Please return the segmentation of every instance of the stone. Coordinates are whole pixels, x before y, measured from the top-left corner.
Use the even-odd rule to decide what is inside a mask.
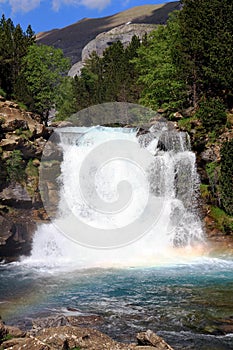
[[[16,350],[58,350],[55,348],[53,348],[45,344],[41,341],[37,339],[33,338],[29,338],[25,339],[14,338],[3,343],[1,345],[3,349]]]
[[[9,138],[3,138],[0,143],[0,147],[5,151],[12,151],[16,149],[17,148],[18,142],[20,138],[19,136],[14,135],[13,134],[11,138],[7,137]]]
[[[205,150],[200,154],[202,155],[200,155],[202,160],[204,160],[204,162],[209,162],[216,161],[217,159],[217,157],[215,153],[213,148],[209,148]]]
[[[152,331],[150,330],[145,331],[147,332],[141,332],[137,334],[137,337],[138,345],[146,346],[150,346],[154,347],[159,350],[173,350],[162,338],[157,335]]]
[[[179,120],[180,119],[184,118],[183,117],[183,115],[179,112],[175,112],[173,115],[174,118]]]
[[[36,334],[40,331],[45,328],[51,328],[63,326],[71,324],[69,322],[69,321],[66,316],[62,315],[54,315],[56,316],[52,316],[43,318],[38,318],[33,320],[32,323],[32,329],[30,332],[30,334]]]
[[[16,207],[25,208],[25,209],[30,207],[32,203],[32,200],[26,189],[21,184],[17,183],[11,183],[8,187],[4,188],[0,194],[0,199],[2,203],[11,206]]]
[[[7,334],[8,334],[15,338],[22,338],[26,336],[26,332],[22,330],[17,327],[11,326],[6,326],[6,328]]]

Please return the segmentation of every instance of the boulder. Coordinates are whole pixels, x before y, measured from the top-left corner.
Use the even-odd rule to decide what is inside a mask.
[[[8,187],[4,188],[0,194],[0,201],[5,205],[12,206],[15,208],[21,208],[26,209],[31,207],[32,205],[32,199],[28,193],[25,187],[18,183],[11,183]]]
[[[154,347],[159,350],[173,350],[163,339],[150,330],[145,331],[147,332],[141,332],[137,334],[137,337],[138,345],[146,346],[150,346]]]

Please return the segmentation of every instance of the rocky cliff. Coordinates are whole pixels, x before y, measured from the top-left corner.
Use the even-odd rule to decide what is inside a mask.
[[[29,254],[31,247],[32,238],[36,225],[35,221],[46,218],[45,217],[38,187],[38,168],[40,164],[40,158],[42,154],[44,146],[49,136],[50,132],[41,122],[39,116],[26,111],[20,108],[18,104],[6,100],[0,96],[0,197],[0,259],[8,261],[15,260],[20,256]]]
[[[99,34],[96,38],[92,40],[83,48],[82,53],[82,60],[72,66],[68,74],[69,76],[73,77],[80,74],[81,70],[84,65],[86,60],[90,57],[91,54],[94,50],[98,56],[102,56],[104,50],[110,46],[117,41],[121,41],[125,47],[130,43],[133,36],[136,35],[141,39],[147,33],[149,33],[157,27],[152,24],[133,24],[129,21],[128,23],[114,28],[109,31]]]

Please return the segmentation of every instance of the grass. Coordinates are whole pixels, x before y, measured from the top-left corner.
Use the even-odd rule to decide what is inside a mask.
[[[195,117],[192,117],[188,118],[183,118],[178,121],[178,125],[180,129],[185,131],[190,132],[192,128],[192,122],[196,120],[196,118]]]

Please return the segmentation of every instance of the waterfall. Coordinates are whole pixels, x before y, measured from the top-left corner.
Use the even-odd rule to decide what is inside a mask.
[[[49,141],[41,177],[41,190],[46,209],[52,218],[52,222],[40,225],[35,234],[31,256],[23,261],[27,263],[50,265],[61,265],[72,264],[79,267],[116,266],[120,265],[129,266],[158,263],[185,250],[189,252],[197,245],[201,245],[204,240],[202,226],[198,213],[199,180],[197,175],[195,154],[191,150],[188,134],[170,128],[168,122],[160,121],[151,127],[148,133],[141,135],[134,128],[84,127],[68,127],[55,130],[54,145]]]

